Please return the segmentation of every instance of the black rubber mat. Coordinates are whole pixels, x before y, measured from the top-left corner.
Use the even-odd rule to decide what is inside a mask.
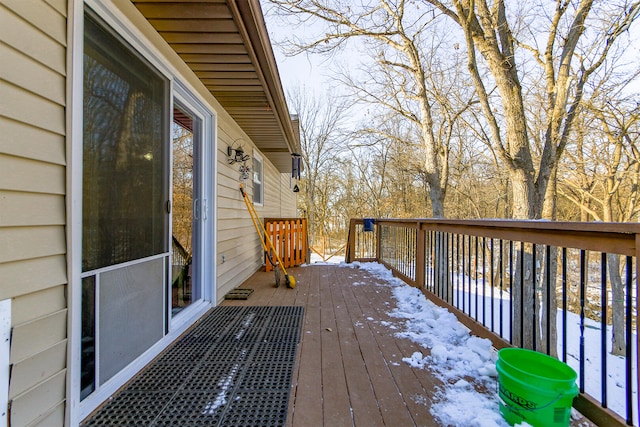
[[[102,408],[82,424],[83,427],[110,426],[285,426],[291,385],[304,308],[295,306],[277,307],[216,307],[195,327],[170,347]]]

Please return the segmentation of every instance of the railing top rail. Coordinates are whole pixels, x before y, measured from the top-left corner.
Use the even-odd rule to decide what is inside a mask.
[[[506,220],[502,219],[488,220],[461,220],[424,218],[406,219],[383,219],[375,219],[377,224],[399,225],[426,230],[438,231],[492,238],[496,238],[562,247],[590,250],[632,256],[636,255],[636,239],[640,239],[640,223],[570,222],[560,222],[544,220]]]
[[[620,222],[580,222],[537,220],[484,219],[480,220],[466,220],[423,218],[398,219],[394,218],[375,218],[376,223],[408,223],[412,224],[419,223],[425,225],[465,225],[477,227],[496,228],[507,228],[511,229],[518,228],[526,229],[567,231],[590,232],[602,232],[626,234],[640,234],[640,223]]]

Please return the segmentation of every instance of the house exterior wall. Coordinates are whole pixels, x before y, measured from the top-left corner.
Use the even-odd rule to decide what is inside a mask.
[[[264,264],[264,253],[257,233],[239,189],[240,177],[238,164],[229,165],[227,161],[227,146],[236,147],[239,143],[247,153],[259,152],[246,136],[232,133],[231,129],[221,122],[218,143],[218,212],[217,270],[218,274],[218,301],[222,300],[225,294],[241,284]],[[280,173],[268,160],[265,156],[261,155],[263,162],[263,180],[264,204],[255,206],[259,218],[272,217],[295,217],[297,199],[290,186],[289,175]],[[251,176],[245,183],[248,195],[253,196],[253,186]]]
[[[68,340],[70,293],[67,243],[69,229],[66,193],[73,172],[66,157],[70,146],[67,110],[68,100],[67,62],[72,53],[67,51],[69,18],[68,10],[78,9],[71,0],[0,0],[0,122],[0,300],[10,299],[12,335],[9,360],[11,372],[9,392],[11,426],[63,425],[69,404],[66,400],[69,391],[66,386],[70,350]],[[111,5],[129,20],[135,34],[149,41],[149,45],[162,59],[216,115],[216,146],[218,151],[216,198],[209,208],[216,209],[215,252],[210,264],[216,266],[216,300],[222,299],[227,291],[239,285],[262,265],[262,250],[238,188],[238,169],[226,164],[226,147],[239,138],[246,142],[251,152],[257,148],[201,83],[130,2],[118,1]],[[290,188],[288,175],[280,174],[264,155],[264,204],[257,209],[260,216],[295,216],[295,195]],[[70,285],[80,288],[80,281]]]
[[[67,337],[65,201],[66,176],[65,141],[67,0],[1,0],[0,5],[0,90],[2,97],[0,109],[0,300],[11,299],[11,347],[9,360],[11,372],[9,388],[11,426],[44,425],[62,425],[64,417]]]

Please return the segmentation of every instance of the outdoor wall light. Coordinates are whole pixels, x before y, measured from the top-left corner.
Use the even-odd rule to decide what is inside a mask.
[[[230,146],[228,146],[227,150],[228,160],[229,164],[239,163],[243,163],[249,160],[250,156],[249,155],[244,153],[244,151],[240,148],[235,149]]]
[[[292,178],[299,180],[301,176],[302,163],[301,162],[301,154],[296,153],[292,153],[291,155],[292,161],[292,175],[291,173]]]

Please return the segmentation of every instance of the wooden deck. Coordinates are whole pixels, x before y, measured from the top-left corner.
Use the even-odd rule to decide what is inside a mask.
[[[433,426],[438,424],[429,412],[431,397],[439,383],[427,370],[413,369],[401,359],[412,355],[416,351],[425,351],[409,340],[396,338],[390,328],[381,322],[399,323],[398,319],[390,318],[387,313],[393,306],[389,288],[375,285],[380,282],[362,270],[333,266],[318,265],[287,270],[296,278],[296,289],[289,289],[282,285],[275,289],[273,273],[258,272],[241,287],[255,289],[247,301],[227,300],[223,305],[301,305],[305,307],[305,317],[287,420],[287,426]]]
[[[413,368],[401,360],[417,351],[428,352],[407,339],[396,338],[395,333],[400,328],[402,320],[390,317],[388,313],[395,307],[389,286],[379,286],[381,281],[363,270],[332,265],[311,265],[287,270],[296,278],[296,289],[289,289],[282,285],[278,288],[274,287],[274,273],[258,272],[240,287],[255,289],[248,300],[226,300],[222,305],[300,305],[306,308],[293,382],[287,422],[287,427],[330,426],[440,426],[429,411],[440,382],[428,370]],[[571,421],[572,426],[594,426],[591,422],[577,414],[578,418]]]
[[[401,360],[417,351],[429,352],[409,340],[396,337],[396,332],[402,329],[402,319],[391,318],[388,314],[396,307],[390,288],[364,270],[332,265],[312,265],[288,270],[297,280],[296,288],[274,287],[274,273],[257,272],[240,287],[254,290],[248,300],[225,300],[223,306],[304,306],[304,315],[288,409],[286,427],[328,426],[335,427],[349,426],[366,427],[389,426],[397,427],[414,426],[440,426],[429,410],[442,383],[427,369],[413,368]],[[87,425],[139,425],[150,417],[144,404],[132,407],[127,394],[115,414],[129,423],[115,421],[98,411],[86,420]],[[160,410],[178,414],[190,414],[201,415],[199,407],[189,400],[178,400]],[[589,427],[595,425],[580,416],[571,420],[571,426]],[[137,376],[118,393],[126,394],[130,386],[134,395],[144,397],[135,386]]]

